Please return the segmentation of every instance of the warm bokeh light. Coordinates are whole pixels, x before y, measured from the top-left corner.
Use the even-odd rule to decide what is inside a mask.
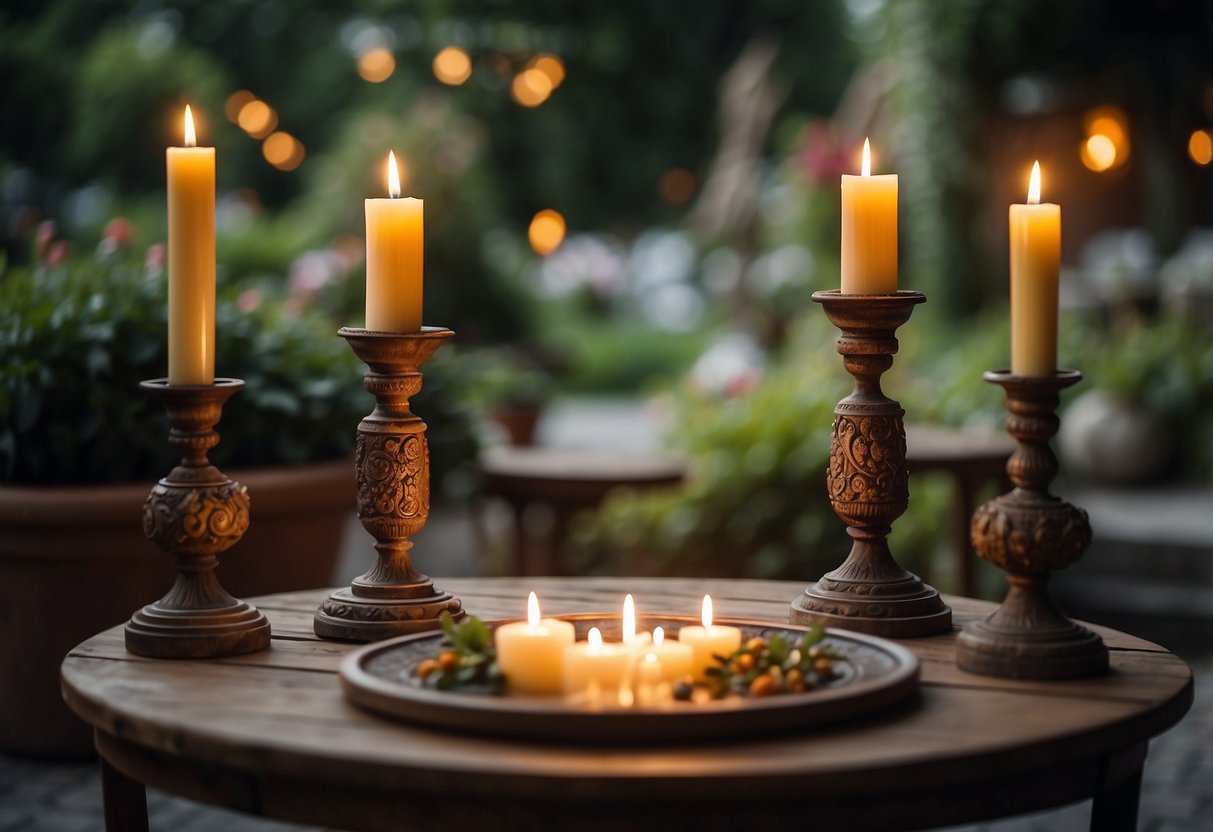
[[[694,174],[685,168],[674,168],[663,173],[658,182],[658,191],[662,199],[667,203],[677,205],[683,204],[690,200],[694,193],[696,182]]]
[[[1083,118],[1085,138],[1080,148],[1080,157],[1084,166],[1093,171],[1101,172],[1122,166],[1129,159],[1130,145],[1127,117],[1123,111],[1114,106],[1102,106],[1088,111]]]
[[[376,47],[362,54],[357,63],[357,70],[360,76],[365,80],[372,83],[380,83],[388,79],[394,73],[396,66],[395,58],[389,50],[383,47]]]
[[[530,60],[527,66],[543,73],[549,80],[553,91],[563,83],[566,73],[563,61],[557,56],[546,53],[541,53]]]
[[[263,157],[278,170],[291,171],[298,167],[305,158],[305,150],[301,142],[287,132],[275,132],[266,138],[262,146]]]
[[[861,175],[868,178],[871,174],[871,153],[869,140],[866,136],[865,139],[862,153],[861,170]]]
[[[566,233],[566,224],[562,215],[553,209],[544,209],[535,214],[528,229],[528,239],[534,251],[541,256],[546,256],[555,250],[562,242]]]
[[[387,166],[387,179],[389,196],[394,199],[400,197],[402,192],[400,173],[396,158],[393,151],[389,151],[389,156]]]
[[[1041,196],[1041,172],[1038,160],[1034,161],[1030,177],[1027,199],[1027,204],[1039,204]]]
[[[472,73],[472,64],[469,54],[463,49],[457,46],[448,46],[437,53],[433,60],[432,65],[433,72],[438,81],[448,85],[457,86],[466,82]]]
[[[1081,150],[1081,156],[1084,166],[1093,171],[1102,172],[1110,169],[1116,164],[1118,156],[1116,145],[1110,137],[1100,132],[1087,138]]]
[[[184,111],[184,146],[188,147],[192,147],[196,146],[196,136],[195,127],[190,106],[187,104]]]
[[[1208,130],[1196,130],[1191,133],[1188,142],[1188,155],[1195,164],[1205,166],[1213,162],[1213,137]]]
[[[255,138],[265,138],[275,129],[278,123],[277,113],[265,102],[254,98],[242,107],[237,118],[237,123],[246,133]]]
[[[552,90],[552,82],[546,74],[535,68],[529,68],[516,75],[511,84],[511,96],[516,103],[526,107],[537,107],[549,98]]]
[[[237,123],[240,111],[246,104],[254,100],[256,96],[248,90],[239,90],[229,95],[226,100],[224,109],[226,117],[233,123]]]

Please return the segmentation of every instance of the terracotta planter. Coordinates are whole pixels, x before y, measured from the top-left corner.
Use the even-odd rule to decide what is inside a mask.
[[[160,597],[171,585],[174,575],[169,559],[144,537],[141,526],[142,505],[152,483],[50,488],[0,485],[0,749],[42,755],[87,755],[93,750],[90,731],[67,710],[59,695],[59,665],[66,652],[96,632],[123,622],[139,607]],[[250,529],[241,542],[220,558],[219,579],[233,595],[248,596],[331,585],[347,522],[354,509],[354,467],[349,460],[307,466],[229,471],[232,477],[248,487],[252,501]]]
[[[534,445],[534,438],[539,421],[543,414],[543,404],[515,404],[499,406],[490,412],[490,418],[505,430],[510,444],[519,448]]]

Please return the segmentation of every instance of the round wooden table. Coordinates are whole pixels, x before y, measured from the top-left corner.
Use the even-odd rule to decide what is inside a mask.
[[[954,634],[904,641],[922,660],[921,690],[911,701],[876,716],[781,737],[638,747],[584,747],[484,739],[393,723],[363,712],[344,700],[336,672],[340,659],[358,645],[321,641],[312,634],[312,614],[328,591],[317,590],[255,598],[274,628],[272,648],[259,654],[209,661],[153,660],[125,652],[121,626],[102,633],[72,650],[62,665],[63,693],[71,708],[96,728],[109,829],[146,829],[144,784],[206,802],[294,822],[354,829],[764,829],[915,829],[1001,817],[1093,798],[1092,829],[1133,829],[1147,742],[1179,721],[1192,702],[1192,679],[1187,664],[1157,645],[1097,626],[1110,649],[1112,672],[1104,678],[1059,682],[1016,681],[969,675],[954,667]],[[749,580],[524,578],[441,580],[440,585],[459,594],[468,610],[485,618],[516,617],[533,587],[550,613],[616,610],[624,593],[633,592],[642,611],[693,613],[705,591],[713,595],[719,615],[783,620],[803,584]],[[993,610],[990,603],[948,597],[958,627]]]

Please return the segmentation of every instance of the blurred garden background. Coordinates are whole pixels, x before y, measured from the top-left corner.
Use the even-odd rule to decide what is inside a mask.
[[[827,504],[824,484],[832,407],[851,387],[812,291],[838,287],[839,174],[858,171],[858,149],[870,135],[879,171],[900,174],[901,285],[929,296],[900,334],[903,348],[885,386],[918,425],[998,435],[1003,396],[980,373],[1009,363],[1007,205],[1024,200],[1032,160],[1044,168],[1044,198],[1063,208],[1062,365],[1081,368],[1087,380],[1064,398],[1063,493],[1088,493],[1095,521],[1138,511],[1144,531],[1103,538],[1108,556],[1138,582],[1142,553],[1175,562],[1168,604],[1199,619],[1213,595],[1208,519],[1213,467],[1213,7],[1197,0],[757,0],[753,2],[366,0],[337,5],[311,0],[8,0],[0,11],[0,473],[8,486],[154,481],[170,464],[161,407],[136,387],[166,368],[164,146],[179,144],[181,106],[192,104],[201,141],[218,149],[218,372],[249,383],[225,411],[216,461],[226,468],[300,466],[349,454],[357,420],[370,409],[359,363],[334,330],[363,322],[363,198],[385,195],[382,160],[392,148],[404,165],[404,191],[426,203],[425,323],[452,327],[459,337],[429,365],[415,410],[429,422],[439,509],[465,525],[472,569],[510,569],[480,504],[485,458],[527,414],[539,416],[537,443],[611,452],[673,453],[687,468],[681,487],[618,492],[576,518],[560,553],[565,569],[814,579],[841,559],[846,535]],[[909,512],[894,527],[898,558],[956,591],[955,484],[942,473],[914,475]],[[421,567],[442,575],[448,565],[418,544]],[[997,598],[1001,578],[990,569],[979,590]]]

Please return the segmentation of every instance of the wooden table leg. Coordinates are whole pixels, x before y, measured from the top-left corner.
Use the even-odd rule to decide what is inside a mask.
[[[528,562],[527,551],[529,544],[529,538],[526,526],[526,516],[527,502],[511,499],[507,501],[512,511],[514,523],[514,531],[512,558],[514,571],[517,576],[528,576]]]
[[[962,594],[967,597],[977,597],[975,562],[976,555],[971,544],[970,527],[975,509],[976,490],[980,487],[982,479],[958,474],[956,478],[956,487],[958,491],[958,500],[953,509],[959,513],[953,517],[953,529],[954,543],[960,563],[960,584]]]
[[[145,786],[130,778],[115,768],[102,755],[100,763],[106,832],[149,832]]]
[[[1094,832],[1136,832],[1143,769],[1148,744],[1142,743],[1127,750],[1110,755],[1103,764],[1100,776],[1100,787],[1093,799],[1090,829]]]

